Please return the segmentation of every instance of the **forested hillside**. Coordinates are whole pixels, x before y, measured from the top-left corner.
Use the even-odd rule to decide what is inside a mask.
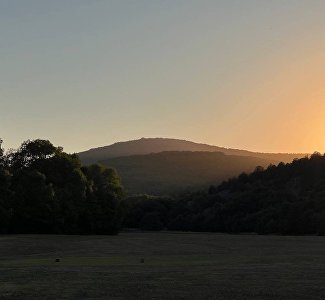
[[[192,193],[181,196],[174,202],[161,198],[141,197],[127,201],[128,205],[127,221],[126,225],[149,229],[166,228],[170,230],[203,231],[228,232],[234,233],[243,232],[256,232],[262,234],[276,233],[285,234],[325,234],[325,155],[314,154],[309,158],[304,158],[297,160],[290,164],[281,163],[277,166],[270,166],[266,169],[258,168],[251,174],[244,173],[237,177],[228,180],[217,186],[211,186],[208,191]]]
[[[214,183],[218,183],[231,177],[239,175],[242,172],[252,172],[257,166],[261,166],[265,167],[274,162],[269,160],[253,157],[230,155],[226,155],[220,152],[200,152],[176,151],[174,152],[164,152],[145,155],[138,155],[114,158],[101,161],[99,162],[117,170],[122,179],[122,183],[130,195],[137,194],[168,195],[186,191],[193,191],[199,188],[203,189]]]

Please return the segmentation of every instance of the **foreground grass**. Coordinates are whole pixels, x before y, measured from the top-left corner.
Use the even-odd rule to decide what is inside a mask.
[[[118,236],[70,236],[32,235],[0,236],[0,299],[187,299],[325,299],[325,237],[297,237],[238,235],[223,235],[203,233],[123,233]],[[55,262],[55,258],[60,258],[60,262]]]

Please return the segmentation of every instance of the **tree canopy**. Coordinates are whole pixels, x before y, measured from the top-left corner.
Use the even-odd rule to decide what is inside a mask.
[[[115,171],[99,165],[93,165],[86,167],[82,167],[77,154],[66,154],[61,147],[55,147],[50,141],[39,139],[35,140],[27,140],[16,150],[6,153],[1,149],[2,140],[0,140],[0,233],[50,233],[89,234],[93,233],[104,234],[115,234],[119,231],[122,221],[121,206],[123,191],[119,178]]]

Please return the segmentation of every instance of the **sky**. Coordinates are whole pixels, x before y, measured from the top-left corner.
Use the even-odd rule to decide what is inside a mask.
[[[121,141],[147,137],[164,137],[179,138],[221,146],[267,152],[325,152],[325,1],[321,0],[138,0],[0,0],[0,136],[4,141],[4,148],[16,148],[23,140],[41,138],[47,139],[69,152],[76,152]]]

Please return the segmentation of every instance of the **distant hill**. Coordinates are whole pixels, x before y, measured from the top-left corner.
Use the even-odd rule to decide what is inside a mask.
[[[290,162],[295,158],[302,158],[305,154],[260,153],[243,150],[231,149],[183,140],[164,138],[143,138],[141,139],[116,143],[111,145],[92,149],[79,153],[79,157],[84,165],[100,162],[110,167],[114,167],[118,172],[122,179],[124,185],[130,193],[168,194],[183,190],[192,190],[199,187],[205,187],[211,183],[215,184],[232,176],[236,176],[242,172],[251,172],[257,165],[266,166],[270,164],[276,164],[280,162]]]
[[[175,151],[173,152],[163,152],[144,155],[137,155],[113,158],[107,159],[99,162],[107,166],[115,168],[122,179],[122,183],[130,194],[146,193],[148,194],[163,195],[176,193],[182,191],[192,191],[199,188],[206,188],[212,184],[216,184],[231,177],[238,175],[242,172],[251,172],[259,165],[265,167],[272,163],[277,162],[261,158],[245,156],[229,155],[219,152],[189,152]]]
[[[295,158],[300,158],[305,156],[305,154],[279,153],[260,153],[243,150],[233,149],[198,143],[179,139],[161,138],[141,138],[141,139],[129,141],[115,143],[111,145],[102,147],[95,148],[79,153],[79,156],[83,164],[89,164],[110,158],[116,157],[136,155],[142,155],[167,151],[191,151],[222,152],[227,155],[251,156],[279,162],[290,162]]]

